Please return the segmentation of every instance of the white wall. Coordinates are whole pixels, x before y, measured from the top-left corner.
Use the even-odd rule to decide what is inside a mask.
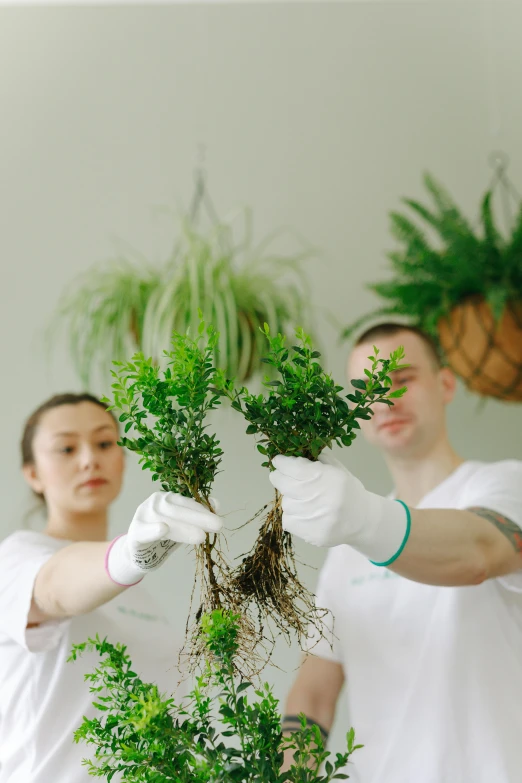
[[[41,332],[65,283],[111,251],[111,237],[121,237],[156,260],[170,245],[169,224],[152,216],[154,205],[189,203],[199,143],[206,145],[211,194],[221,212],[243,202],[253,206],[258,236],[283,223],[293,227],[322,249],[322,261],[308,265],[316,305],[344,324],[376,303],[362,284],[381,275],[386,265],[384,251],[391,248],[386,212],[397,207],[400,195],[423,196],[420,173],[429,168],[472,214],[491,176],[486,159],[492,148],[503,148],[511,157],[510,176],[522,188],[522,102],[520,97],[522,4],[512,3],[353,3],[213,5],[94,8],[0,8],[0,245],[2,277],[0,314],[4,364],[1,383],[2,435],[0,470],[3,505],[0,536],[18,527],[29,501],[18,470],[18,441],[24,417],[51,392],[79,387],[63,351],[49,366],[42,352]],[[476,399],[461,391],[450,415],[456,447],[467,457],[489,459],[521,456],[522,407],[491,402],[479,411]],[[215,419],[226,450],[225,471],[215,490],[235,526],[252,514],[271,492],[266,477],[240,422],[224,411]],[[193,563],[178,556],[173,567],[149,580],[172,617],[183,628]],[[385,491],[389,485],[382,462],[359,441],[342,458],[372,490]],[[150,481],[130,459],[126,490],[113,515],[114,531],[123,531],[136,505],[150,490]],[[336,343],[337,333],[324,317],[320,325],[330,368],[342,381],[346,348]],[[298,664],[298,650],[280,645],[275,662],[287,672]],[[282,698],[289,684],[289,675],[272,668],[267,673]],[[299,555],[317,567],[324,553],[298,546]],[[349,718],[342,709],[333,741],[338,748]],[[243,552],[244,534],[230,540],[235,553]],[[314,586],[316,571],[303,571],[304,578]]]

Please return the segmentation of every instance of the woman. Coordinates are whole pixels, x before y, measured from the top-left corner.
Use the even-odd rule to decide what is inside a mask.
[[[0,783],[86,783],[91,780],[81,762],[89,749],[73,743],[73,733],[85,715],[92,715],[91,696],[83,675],[93,669],[98,658],[89,653],[75,664],[65,662],[73,645],[96,634],[127,645],[135,668],[143,679],[158,683],[160,690],[173,693],[181,676],[172,663],[176,661],[176,640],[161,612],[140,584],[147,572],[164,565],[177,543],[201,544],[206,532],[218,532],[222,520],[193,501],[173,493],[155,492],[139,506],[126,534],[107,543],[108,509],[120,492],[124,467],[124,451],[117,445],[118,429],[115,419],[98,399],[87,394],[65,394],[51,398],[34,412],[26,424],[22,440],[23,475],[31,488],[45,503],[46,525],[43,533],[19,530],[0,543]]]

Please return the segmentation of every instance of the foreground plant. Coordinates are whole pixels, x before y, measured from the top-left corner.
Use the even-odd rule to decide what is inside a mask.
[[[219,395],[212,391],[216,378],[213,356],[219,336],[212,326],[206,327],[201,320],[196,338],[177,333],[172,335],[172,350],[164,352],[167,367],[163,371],[150,359],[139,353],[126,363],[114,362],[118,369],[113,372],[113,400],[103,398],[109,407],[120,411],[119,420],[125,424],[125,433],[119,444],[140,455],[141,468],[152,471],[153,481],[159,481],[163,490],[175,492],[194,499],[213,512],[211,491],[223,454],[217,435],[208,431],[205,417],[221,403]],[[195,617],[196,622],[192,632],[192,647],[188,655],[193,663],[202,651],[199,623],[200,615],[221,608],[233,609],[236,604],[228,585],[230,581],[229,568],[218,544],[217,535],[207,533],[204,544],[196,547],[197,583],[199,583],[200,605]],[[244,661],[252,660],[255,637],[246,615],[240,625]],[[132,429],[136,437],[126,435]]]
[[[326,447],[351,445],[360,426],[358,419],[369,419],[373,413],[372,406],[376,403],[393,404],[392,399],[400,397],[406,388],[391,391],[390,373],[402,368],[403,348],[399,348],[387,359],[381,359],[375,346],[371,370],[365,370],[367,378],[351,380],[354,392],[341,396],[343,389],[323,369],[319,361],[320,353],[313,349],[310,338],[301,328],[296,331],[298,344],[288,349],[284,335],[272,336],[266,323],[263,332],[269,344],[269,352],[264,360],[279,376],[274,380],[265,379],[268,394],[253,394],[244,387],[238,389],[220,373],[217,378],[219,391],[231,400],[233,408],[242,414],[248,422],[247,433],[258,436],[257,448],[266,458],[262,465],[272,470],[272,459],[278,454],[303,457],[315,461]],[[255,546],[244,558],[233,575],[232,588],[238,602],[245,606],[252,600],[257,607],[260,623],[273,623],[278,630],[288,636],[294,631],[301,640],[306,637],[310,621],[320,629],[324,611],[316,608],[313,596],[300,582],[296,568],[291,536],[283,530],[281,496],[276,492],[274,501],[262,511],[264,516]],[[347,400],[354,404],[349,408]]]
[[[350,777],[343,771],[356,748],[353,729],[347,735],[347,750],[330,760],[317,726],[308,726],[302,715],[302,729],[283,738],[278,703],[266,682],[257,689],[247,680],[240,680],[236,675],[235,657],[238,653],[239,617],[232,613],[216,610],[202,617],[201,627],[207,653],[205,664],[188,699],[180,705],[159,693],[156,685],[142,682],[132,670],[132,664],[124,646],[95,638],[74,646],[70,659],[74,661],[86,650],[98,652],[103,660],[92,674],[85,675],[97,700],[93,703],[101,715],[92,719],[84,718],[82,725],[75,733],[75,742],[83,741],[95,747],[94,759],[83,761],[91,775],[111,780],[118,773],[121,780],[130,783],[282,783],[289,781],[304,783],[324,783]],[[289,770],[280,772],[284,753],[288,750],[293,751],[293,764]],[[325,762],[325,773],[319,772]],[[256,697],[250,701],[249,692]]]

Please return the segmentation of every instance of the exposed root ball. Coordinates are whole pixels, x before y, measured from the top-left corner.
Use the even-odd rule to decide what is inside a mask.
[[[197,600],[198,609],[195,613],[191,611],[187,623],[185,644],[180,654],[180,662],[192,673],[201,663],[201,659],[209,655],[205,637],[201,633],[200,621],[203,614],[207,614],[217,609],[222,609],[239,615],[237,640],[238,648],[234,661],[237,672],[242,678],[251,679],[259,673],[267,663],[273,648],[273,643],[264,638],[262,626],[256,624],[244,610],[236,593],[232,588],[233,574],[222,553],[216,546],[216,536],[207,535],[205,542],[196,549],[196,564],[197,568],[194,588],[199,587],[199,594]],[[195,604],[194,589],[190,606]]]
[[[275,628],[276,632],[281,633],[290,640],[292,632],[296,634],[302,645],[308,634],[311,622],[322,635],[322,619],[328,612],[316,607],[313,594],[300,582],[297,572],[294,552],[290,534],[284,531],[282,524],[282,497],[277,493],[264,518],[255,546],[244,558],[232,575],[231,590],[235,602],[246,610],[252,601],[258,609],[259,622]]]
[[[200,626],[201,616],[220,608],[239,615],[238,636],[238,648],[235,664],[239,676],[250,680],[260,673],[271,657],[277,637],[282,633],[290,642],[295,634],[302,647],[309,634],[311,626],[316,628],[315,638],[328,638],[323,621],[328,611],[316,607],[314,596],[299,580],[291,536],[284,531],[282,524],[282,497],[276,492],[274,501],[259,512],[256,516],[264,515],[256,542],[252,550],[244,556],[239,566],[232,571],[217,543],[217,535],[207,535],[205,542],[196,549],[197,572],[194,587],[200,588],[196,603],[193,590],[191,606],[198,606],[197,611],[190,613],[187,623],[186,643],[180,654],[180,661],[191,673],[209,653]]]

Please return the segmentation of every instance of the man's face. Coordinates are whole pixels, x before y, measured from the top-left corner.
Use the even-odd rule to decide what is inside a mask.
[[[445,407],[453,398],[455,390],[455,378],[449,369],[438,367],[428,347],[419,336],[405,329],[395,335],[378,338],[375,343],[379,351],[379,357],[385,359],[400,345],[404,345],[405,355],[403,362],[410,366],[406,369],[392,373],[393,390],[406,386],[408,390],[403,397],[396,399],[393,406],[378,403],[374,405],[374,414],[369,421],[360,421],[362,431],[367,440],[380,448],[391,457],[421,457],[430,451],[445,432]],[[348,379],[364,378],[364,368],[371,369],[371,362],[367,357],[373,354],[373,343],[362,343],[353,350],[348,363]]]

